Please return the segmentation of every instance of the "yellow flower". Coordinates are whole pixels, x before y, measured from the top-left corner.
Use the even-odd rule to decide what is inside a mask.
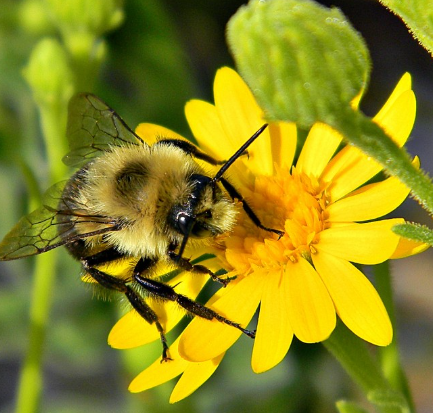
[[[292,123],[272,123],[248,150],[248,155],[238,159],[229,171],[228,177],[267,227],[283,230],[285,234],[279,239],[275,234],[261,230],[240,210],[238,222],[231,236],[219,240],[219,247],[209,251],[216,255],[230,277],[237,277],[224,289],[220,289],[207,304],[226,318],[247,326],[260,305],[258,322],[252,357],[252,367],[255,372],[263,372],[277,365],[287,353],[294,335],[306,344],[326,340],[335,328],[337,315],[357,336],[376,345],[388,345],[392,339],[392,326],[382,301],[371,283],[354,264],[378,264],[390,258],[397,258],[420,251],[422,247],[401,239],[390,230],[404,219],[388,219],[373,221],[392,211],[404,201],[410,191],[395,177],[364,185],[382,170],[379,164],[352,146],[345,146],[339,150],[343,137],[324,124],[316,123],[310,131],[297,161],[293,164],[296,147],[296,127]],[[247,86],[235,71],[225,67],[217,72],[214,85],[215,106],[195,99],[186,105],[187,120],[200,147],[208,154],[218,159],[228,159],[265,121],[264,115]],[[142,391],[182,374],[169,401],[174,402],[186,397],[208,379],[221,361],[225,352],[240,337],[241,331],[217,321],[209,321],[196,317],[169,349],[173,362],[161,364],[158,360],[134,379],[130,391]],[[416,105],[410,77],[407,73],[374,119],[399,146],[405,144],[413,125]],[[118,348],[133,347],[157,338],[159,334],[130,312],[112,330],[109,343]],[[182,274],[182,285],[177,278],[171,282],[194,299],[206,281]],[[174,137],[172,132],[153,125],[139,125],[137,133],[147,137],[156,133]],[[160,304],[159,313],[165,314],[167,332],[182,316]]]

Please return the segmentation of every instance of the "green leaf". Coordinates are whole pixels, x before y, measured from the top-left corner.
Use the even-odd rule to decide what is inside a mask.
[[[426,243],[433,246],[433,231],[426,226],[420,224],[412,223],[403,224],[397,225],[392,228],[393,232],[402,237],[407,238],[414,241]]]
[[[343,400],[336,402],[336,406],[339,413],[368,413],[366,410],[357,404],[356,403],[344,400]]]
[[[309,127],[316,121],[326,122],[338,114],[341,108],[347,107],[352,99],[365,88],[370,69],[370,60],[368,51],[363,40],[337,8],[329,9],[309,0],[283,0],[261,1],[254,0],[242,8],[233,16],[228,25],[228,41],[240,72],[251,87],[258,101],[270,120],[285,120],[297,122],[300,126]]]
[[[384,5],[401,18],[406,25],[413,36],[426,49],[433,55],[433,10],[431,0],[378,0]]]

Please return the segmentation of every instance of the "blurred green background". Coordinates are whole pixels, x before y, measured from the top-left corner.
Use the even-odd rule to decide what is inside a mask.
[[[198,391],[180,403],[169,405],[168,399],[173,383],[136,395],[126,392],[129,381],[159,355],[160,346],[126,352],[110,349],[106,342],[107,335],[118,316],[121,305],[92,298],[92,291],[79,280],[79,266],[62,250],[44,356],[44,374],[45,384],[41,412],[69,413],[80,412],[299,412],[335,412],[334,402],[341,398],[362,399],[342,369],[320,345],[307,345],[295,342],[285,360],[270,372],[255,376],[250,369],[251,341],[242,338],[229,353],[215,375]],[[228,20],[244,2],[235,0],[184,1],[156,0],[125,0],[125,20],[119,28],[107,34],[107,56],[93,91],[107,102],[133,127],[141,121],[158,123],[190,137],[183,111],[184,103],[193,97],[212,101],[212,83],[216,69],[225,65],[234,66],[225,42],[225,26]],[[0,236],[4,235],[27,210],[27,191],[24,178],[26,164],[34,173],[42,190],[47,187],[47,170],[37,111],[28,86],[21,75],[35,44],[46,35],[59,36],[36,1],[0,0],[0,162]],[[402,22],[373,0],[338,0],[321,4],[339,6],[367,41],[373,60],[371,85],[361,107],[371,116],[379,109],[404,71],[412,72],[418,103],[418,116],[408,149],[411,154],[419,154],[422,166],[432,174],[433,145],[431,139],[433,132],[433,63],[431,57],[411,37]],[[393,263],[402,355],[419,413],[429,412],[433,403],[433,286],[431,270],[433,255],[428,252],[420,256]],[[0,413],[12,412],[20,366],[27,347],[29,298],[32,284],[32,259],[0,264]],[[408,201],[396,215],[430,225],[430,220],[413,201]]]

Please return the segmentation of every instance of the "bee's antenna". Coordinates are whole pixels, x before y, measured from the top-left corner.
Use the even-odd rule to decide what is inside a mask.
[[[220,169],[212,180],[213,184],[214,183],[220,180],[222,176],[238,157],[242,155],[245,151],[256,139],[263,131],[267,128],[268,124],[264,124],[261,128],[250,137],[225,163]]]
[[[238,157],[242,155],[245,151],[266,128],[269,124],[264,124],[261,128],[250,137],[236,152],[220,169],[215,176],[210,182],[214,186],[219,180],[223,186],[233,200],[237,199],[238,201],[242,202],[243,208],[246,213],[253,223],[260,228],[266,231],[276,233],[280,239],[284,234],[284,232],[279,230],[269,228],[263,225],[260,220],[242,196],[236,189],[233,185],[222,176]]]

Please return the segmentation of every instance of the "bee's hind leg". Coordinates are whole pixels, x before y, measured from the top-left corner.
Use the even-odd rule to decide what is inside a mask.
[[[241,325],[222,316],[213,310],[183,295],[176,293],[174,289],[168,285],[153,279],[146,278],[136,273],[134,276],[136,281],[146,290],[153,295],[165,300],[174,301],[191,314],[209,320],[215,320],[236,328],[251,338],[255,338],[255,331],[251,331],[243,328]]]
[[[161,362],[167,361],[171,360],[168,353],[168,346],[163,327],[160,323],[157,315],[148,305],[143,299],[131,286],[127,285],[127,281],[108,274],[91,266],[101,264],[108,261],[101,260],[108,254],[102,252],[86,259],[82,259],[83,266],[88,274],[103,287],[113,291],[117,291],[124,294],[132,306],[142,318],[150,324],[155,324],[156,327],[159,333],[163,349]],[[136,266],[134,273],[138,271],[141,272],[150,269],[150,267],[154,265],[155,261],[150,259],[141,259]]]

